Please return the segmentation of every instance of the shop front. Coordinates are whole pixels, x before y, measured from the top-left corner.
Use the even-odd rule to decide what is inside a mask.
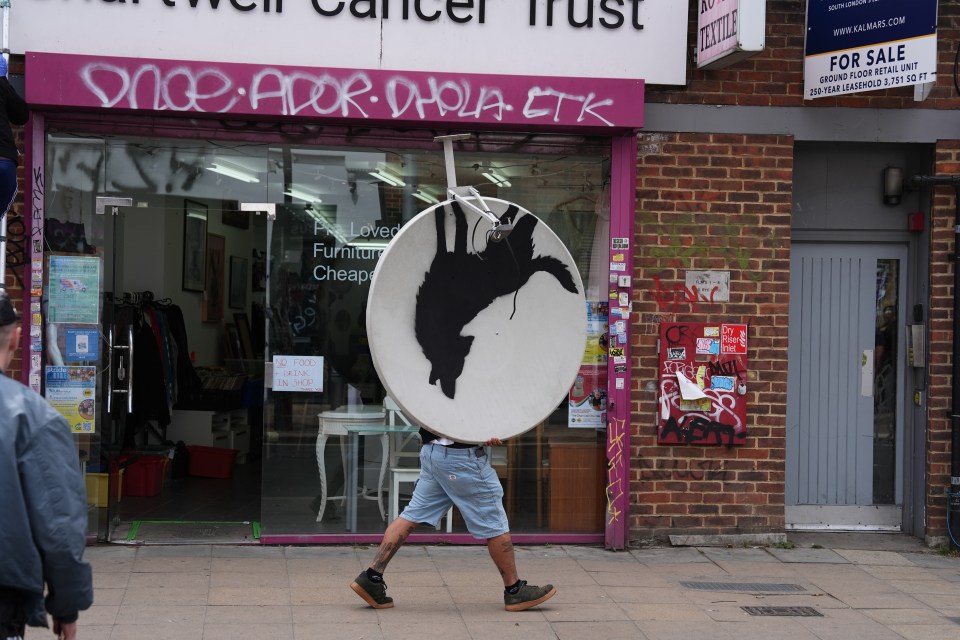
[[[449,183],[473,186],[481,195],[516,203],[546,223],[570,252],[584,283],[588,332],[582,365],[566,399],[545,419],[489,453],[500,478],[515,540],[532,542],[581,541],[622,548],[626,541],[629,413],[628,331],[636,146],[634,133],[643,123],[643,79],[469,73],[371,70],[44,52],[28,38],[24,49],[27,98],[35,110],[26,134],[31,247],[24,297],[33,321],[23,343],[23,381],[46,395],[70,420],[87,475],[91,535],[103,540],[143,543],[223,540],[271,543],[374,541],[405,504],[416,475],[417,427],[388,396],[374,368],[364,320],[371,277],[387,244],[417,213],[446,200]],[[420,529],[422,541],[471,542],[462,520],[454,509],[436,531]],[[450,165],[436,137],[459,132]],[[480,251],[484,239],[475,237],[470,251]],[[550,309],[541,309],[543,324],[551,323]]]

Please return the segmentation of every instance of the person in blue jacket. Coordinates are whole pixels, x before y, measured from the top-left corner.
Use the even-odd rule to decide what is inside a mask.
[[[19,161],[19,154],[10,124],[22,125],[26,123],[29,117],[29,108],[7,79],[8,68],[6,58],[0,55],[0,112],[4,117],[0,117],[0,220],[4,216],[12,204],[17,192],[17,178],[16,174]]]
[[[83,560],[87,519],[85,490],[74,442],[68,422],[39,395],[4,373],[9,365],[20,338],[19,318],[6,291],[0,288],[0,488],[0,639],[22,639],[26,625],[48,627],[47,612],[52,617],[54,633],[67,640],[76,639],[79,611],[89,608],[93,600],[92,572],[88,563]]]

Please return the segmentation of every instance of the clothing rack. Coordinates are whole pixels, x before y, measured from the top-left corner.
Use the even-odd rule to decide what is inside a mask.
[[[150,291],[144,291],[140,292],[125,292],[123,293],[119,302],[123,304],[140,304],[149,303],[154,300],[154,294]]]

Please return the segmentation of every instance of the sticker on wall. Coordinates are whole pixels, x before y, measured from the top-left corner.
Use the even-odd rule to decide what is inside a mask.
[[[625,262],[625,255],[622,253],[616,253],[612,255],[612,261],[616,263],[620,263]]]
[[[720,337],[720,327],[716,326],[709,326],[704,328],[703,336],[707,337]]]
[[[627,369],[628,368],[624,365],[616,365],[614,368],[615,373],[625,373]]]
[[[682,360],[686,359],[686,349],[683,347],[673,347],[667,349],[667,360]]]
[[[629,288],[631,285],[631,276],[627,275],[621,275],[618,279],[618,287]]]
[[[625,292],[621,292],[623,293],[619,293],[618,298],[619,305],[624,306],[629,305],[629,293]]]
[[[617,378],[615,381],[615,386],[617,390],[623,390],[625,387],[625,380],[622,378]]]
[[[624,263],[620,263],[610,262],[610,271],[617,272],[625,272],[627,269],[627,265]]]
[[[721,353],[743,355],[747,353],[747,324],[725,324],[721,326]]]
[[[617,250],[625,250],[629,248],[629,238],[622,238],[616,237],[611,239],[611,248]]]
[[[97,329],[86,329],[68,328],[66,331],[66,352],[64,360],[73,362],[82,361],[98,360],[99,335]]]
[[[618,275],[615,273],[610,273],[609,276],[609,283],[612,284],[617,284],[618,280]]]
[[[703,337],[704,338],[697,338],[696,343],[696,353],[699,354],[714,355],[720,353],[720,341],[716,339]]]
[[[712,376],[710,379],[710,388],[728,391],[733,391],[735,388],[736,379],[728,376]]]

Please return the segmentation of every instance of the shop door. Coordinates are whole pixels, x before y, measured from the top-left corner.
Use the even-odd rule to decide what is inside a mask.
[[[114,539],[123,517],[124,493],[134,475],[149,467],[154,485],[161,480],[164,464],[161,434],[134,433],[137,409],[141,404],[134,375],[134,363],[137,358],[135,321],[144,303],[156,297],[151,288],[137,283],[137,279],[158,271],[156,255],[164,249],[150,225],[163,219],[164,211],[154,208],[142,209],[110,203],[131,202],[129,198],[95,197],[95,212],[78,218],[50,214],[45,221],[45,263],[46,281],[43,310],[45,318],[43,387],[46,398],[66,418],[76,436],[80,461],[84,469],[88,506],[88,533],[103,541]],[[133,493],[148,491],[138,476]],[[127,246],[130,236],[142,238],[136,246]],[[131,255],[141,262],[131,270]]]
[[[108,198],[102,207],[98,204],[96,225],[102,225],[102,264],[100,365],[97,373],[100,402],[97,424],[101,445],[100,457],[102,470],[109,472],[112,485],[108,493],[107,508],[98,526],[98,539],[112,541],[125,539],[129,532],[129,518],[124,516],[124,508],[132,498],[147,497],[159,494],[170,459],[170,447],[164,444],[164,428],[153,412],[162,405],[162,392],[154,382],[138,379],[133,372],[144,373],[142,358],[155,358],[159,352],[146,353],[142,349],[145,331],[151,331],[151,320],[143,321],[155,302],[161,304],[166,294],[155,275],[163,262],[163,247],[148,239],[162,237],[160,230],[168,219],[168,212],[162,207],[114,206]],[[152,325],[160,325],[155,318]]]
[[[905,349],[900,328],[905,326],[904,284],[906,280],[907,247],[891,245],[794,244],[791,263],[787,428],[786,494],[786,521],[788,529],[868,530],[900,530],[903,484],[903,396]]]

